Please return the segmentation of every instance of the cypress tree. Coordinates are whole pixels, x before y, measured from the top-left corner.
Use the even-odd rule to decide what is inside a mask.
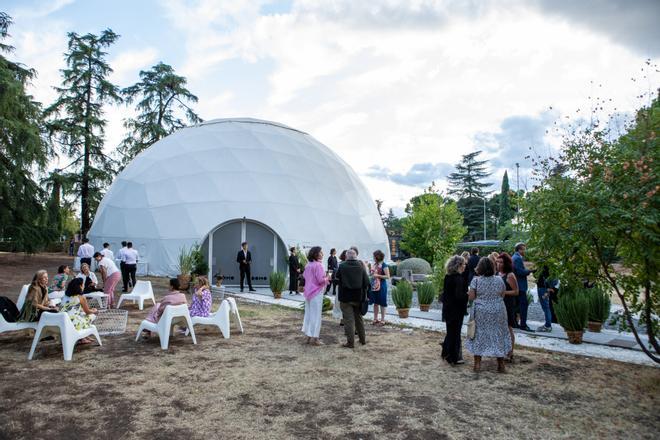
[[[112,70],[106,61],[106,49],[114,43],[119,36],[107,28],[98,36],[90,33],[82,36],[72,32],[68,34],[68,50],[65,54],[67,67],[62,70],[62,86],[55,88],[59,94],[57,100],[46,110],[49,131],[53,140],[57,142],[64,153],[73,159],[62,176],[68,179],[80,196],[81,212],[81,234],[86,235],[90,227],[93,216],[103,195],[103,188],[110,183],[115,172],[113,162],[103,151],[106,121],[103,110],[104,104],[121,102],[118,87],[107,79]]]
[[[513,218],[513,211],[510,205],[510,200],[509,195],[510,189],[509,185],[508,174],[506,170],[502,178],[501,191],[499,198],[499,225],[503,225],[508,222]]]

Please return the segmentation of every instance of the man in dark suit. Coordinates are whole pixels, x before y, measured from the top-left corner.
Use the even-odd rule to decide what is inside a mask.
[[[248,249],[248,242],[243,242],[241,246],[242,248],[237,255],[237,260],[235,260],[239,263],[240,277],[240,289],[243,293],[244,285],[244,278],[246,276],[250,292],[257,291],[252,287],[251,280],[250,266],[251,262],[251,254]]]
[[[478,264],[480,259],[479,254],[479,248],[475,247],[471,249],[471,254],[467,262],[467,266],[466,270],[468,271],[467,286],[469,286],[472,280],[475,275],[475,270]]]

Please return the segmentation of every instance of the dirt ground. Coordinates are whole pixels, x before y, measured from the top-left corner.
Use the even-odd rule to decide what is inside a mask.
[[[233,333],[230,340],[221,338],[217,329],[198,329],[198,346],[183,336],[174,336],[167,351],[161,351],[156,336],[147,342],[134,342],[136,327],[147,312],[131,307],[125,335],[103,337],[103,346],[77,346],[72,363],[63,361],[61,347],[54,342],[42,342],[33,361],[26,361],[32,338],[27,332],[0,334],[0,439],[180,439],[326,439],[453,439],[502,438],[549,439],[604,438],[653,439],[660,430],[660,369],[561,354],[517,349],[517,361],[504,374],[496,374],[495,360],[485,360],[481,374],[474,374],[468,365],[453,368],[442,362],[439,355],[442,334],[387,326],[382,328],[367,327],[368,345],[351,350],[339,347],[344,338],[340,326],[330,318],[324,321],[322,331],[323,347],[304,346],[300,329],[303,313],[294,310],[238,303],[246,333]],[[0,252],[0,294],[13,298],[39,267],[54,272],[58,264],[70,262],[68,256],[40,255],[29,258]],[[164,294],[165,280],[155,280],[158,295]],[[466,352],[468,364],[473,360]]]

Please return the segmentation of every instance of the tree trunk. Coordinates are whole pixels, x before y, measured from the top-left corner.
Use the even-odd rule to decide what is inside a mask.
[[[83,237],[86,237],[90,227],[89,191],[89,178],[90,158],[92,137],[90,123],[90,117],[92,78],[92,73],[91,58],[88,57],[88,62],[89,76],[87,82],[85,116],[85,127],[84,134],[85,138],[84,147],[84,161],[81,186],[81,232]]]

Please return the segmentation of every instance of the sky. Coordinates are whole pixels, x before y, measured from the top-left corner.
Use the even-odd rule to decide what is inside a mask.
[[[188,79],[188,89],[200,98],[195,109],[204,120],[232,117],[252,117],[279,122],[306,132],[336,152],[360,175],[374,198],[384,200],[384,207],[401,214],[406,202],[434,181],[440,189],[446,189],[446,177],[463,155],[479,149],[488,161],[494,190],[498,190],[503,171],[508,170],[513,187],[531,188],[529,152],[542,157],[552,153],[561,140],[555,127],[590,113],[595,97],[604,98],[610,107],[602,110],[630,116],[641,104],[638,94],[655,90],[660,84],[658,72],[640,79],[640,70],[647,59],[656,60],[660,54],[660,1],[654,0],[382,0],[270,1],[248,0],[4,0],[1,8],[14,18],[8,43],[17,48],[11,57],[38,71],[29,91],[46,106],[57,97],[52,87],[60,84],[68,32],[97,34],[108,27],[121,36],[108,52],[113,82],[124,88],[137,82],[139,73],[162,60]],[[106,150],[113,151],[125,134],[121,120],[132,113],[127,106],[106,107],[107,130]],[[520,167],[520,184],[516,180],[516,162]]]

